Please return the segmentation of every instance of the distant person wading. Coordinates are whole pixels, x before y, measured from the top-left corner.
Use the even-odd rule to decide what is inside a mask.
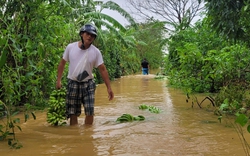
[[[149,64],[147,60],[146,59],[145,57],[141,64],[142,70],[142,74],[144,75],[148,75],[149,71]]]

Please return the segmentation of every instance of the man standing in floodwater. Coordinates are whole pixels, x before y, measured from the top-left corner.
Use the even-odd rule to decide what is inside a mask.
[[[141,63],[142,71],[143,76],[144,75],[148,75],[149,71],[148,73],[149,69],[149,64],[147,60],[146,59],[145,57]]]
[[[68,78],[67,92],[66,103],[66,112],[67,118],[70,118],[70,125],[78,125],[78,118],[81,113],[81,105],[83,104],[85,116],[85,124],[93,124],[95,93],[96,86],[95,84],[93,74],[92,75],[93,68],[98,68],[107,88],[108,95],[108,99],[111,100],[114,98],[114,94],[111,88],[108,72],[104,64],[103,58],[101,53],[99,49],[92,45],[93,41],[97,38],[97,32],[96,27],[90,24],[85,24],[80,30],[79,35],[81,38],[81,40],[68,44],[63,54],[63,56],[58,67],[58,74],[56,88],[61,89],[61,80],[66,62],[69,62],[69,70],[67,78]]]

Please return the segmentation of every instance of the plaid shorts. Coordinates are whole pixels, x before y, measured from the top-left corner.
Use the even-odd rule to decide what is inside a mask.
[[[91,79],[85,82],[80,82],[74,81],[69,79],[68,82],[67,88],[66,103],[66,115],[68,119],[69,117],[69,115],[75,115],[80,116],[81,112],[81,104],[83,104],[85,115],[89,116],[90,115],[94,115],[94,109],[95,91],[96,87],[95,82]]]

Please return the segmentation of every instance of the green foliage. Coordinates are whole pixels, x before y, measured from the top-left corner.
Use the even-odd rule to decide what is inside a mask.
[[[7,51],[5,50],[3,50],[3,52],[0,58],[0,69],[3,67],[6,62],[7,58]],[[1,42],[1,41],[0,40],[0,42]]]
[[[79,28],[86,23],[93,23],[97,26],[98,32],[98,37],[93,44],[97,46],[102,52],[105,63],[110,75],[111,80],[129,74],[138,72],[142,55],[137,51],[137,47],[142,47],[146,50],[151,48],[155,44],[155,52],[148,52],[147,57],[152,58],[151,65],[157,67],[157,63],[161,60],[160,50],[162,46],[158,42],[163,43],[159,38],[162,27],[158,27],[157,32],[153,33],[153,26],[152,22],[149,30],[143,28],[141,34],[137,25],[132,17],[128,13],[115,3],[110,1],[106,2],[87,0],[65,0],[61,1],[39,0],[35,2],[30,0],[20,2],[12,1],[0,1],[2,8],[0,14],[0,45],[1,49],[0,58],[0,100],[7,105],[5,109],[0,108],[0,117],[6,117],[6,109],[10,110],[25,106],[28,110],[36,108],[43,109],[49,106],[50,94],[54,90],[57,73],[57,67],[67,44],[80,39],[78,33]],[[108,9],[115,10],[127,19],[132,25],[125,27],[110,16],[100,13],[104,9]],[[145,43],[149,41],[143,40],[143,34],[144,33],[151,35],[157,33],[157,42],[154,40],[149,44]],[[94,75],[97,82],[102,84],[102,79],[96,69]],[[63,119],[59,116],[49,120],[52,125],[61,124],[55,120]],[[67,67],[63,76],[62,84],[66,84]],[[29,117],[30,112],[24,112],[25,122]],[[5,139],[10,133],[5,133],[0,124]],[[35,118],[34,112],[30,114]],[[12,140],[11,145],[16,145]]]
[[[115,11],[121,15],[130,22],[133,28],[137,28],[137,26],[134,20],[127,12],[114,2],[110,1],[103,3],[105,2],[99,1],[88,1],[86,5],[86,7],[92,8],[86,12],[82,16],[77,19],[78,23],[80,26],[85,24],[86,23],[94,23],[95,26],[97,26],[98,33],[98,37],[95,43],[100,49],[105,51],[109,49],[106,49],[108,45],[107,42],[112,36],[115,37],[122,46],[129,47],[129,43],[127,42],[122,34],[122,33],[126,32],[127,29],[120,23],[110,16],[107,15],[102,13],[103,9],[109,9]],[[104,31],[103,27],[107,28]]]
[[[157,107],[144,104],[143,104],[139,106],[139,109],[144,110],[148,110],[152,113],[159,114],[161,111],[161,109]]]
[[[141,115],[135,116],[134,116],[130,114],[123,114],[122,116],[118,117],[116,121],[119,122],[125,122],[140,121],[145,120],[145,117]]]
[[[161,80],[166,80],[167,78],[167,77],[161,74],[157,74],[154,78],[154,79]]]
[[[230,0],[226,1],[210,0],[206,0],[207,16],[201,22],[197,22],[194,27],[193,27],[177,32],[170,37],[168,49],[169,53],[164,63],[166,71],[165,72],[168,76],[169,84],[182,89],[189,95],[198,92],[202,93],[207,92],[214,93],[215,114],[219,116],[217,120],[221,121],[223,116],[236,116],[235,122],[241,126],[246,126],[249,121],[249,108],[250,104],[249,89],[250,76],[249,71],[250,63],[250,54],[249,50],[250,44],[249,38],[250,26],[249,22],[250,18],[249,5],[250,7],[250,1],[246,0]],[[249,148],[249,144],[247,144],[242,130],[240,127],[236,126],[237,133],[242,137],[245,148]],[[200,104],[196,98],[193,98],[192,103],[197,103],[201,108]],[[247,129],[250,133],[250,127],[248,124]],[[245,152],[249,155],[248,151]]]
[[[139,109],[143,110],[148,109],[148,105],[144,104],[143,104],[139,106]]]
[[[244,1],[244,5],[241,10],[240,18],[239,21],[240,19],[240,24],[241,24],[244,30],[244,34],[245,35],[241,36],[241,40],[245,42],[245,44],[246,42],[249,48],[250,46],[249,36],[250,34],[250,22],[249,24],[250,16],[250,1]]]
[[[141,59],[140,61],[144,59],[142,58],[146,58],[148,60],[150,67],[150,69],[156,69],[160,67],[162,62],[162,59],[164,54],[163,52],[165,44],[162,43],[165,41],[165,40],[167,32],[165,30],[164,25],[165,27],[164,22],[155,21],[151,20],[153,21],[148,21],[144,23],[140,23],[139,26],[139,31],[136,31],[134,35],[136,39],[137,40],[142,42],[139,43],[138,41],[137,46],[137,52],[139,56]]]
[[[215,101],[218,107],[221,104],[226,102],[228,104],[238,103],[237,106],[233,107],[236,108],[233,110],[237,110],[243,107],[243,104],[248,97],[247,96],[245,89],[238,85],[229,85],[231,86],[226,86],[220,89],[222,90],[216,95]]]
[[[231,41],[234,43],[242,42],[247,43],[248,47],[250,46],[249,36],[250,26],[249,24],[250,16],[249,17],[250,1],[248,0],[239,0],[235,1],[235,0],[224,1],[210,0],[206,0],[207,4],[206,5],[207,10],[208,10],[207,14],[210,24],[211,25],[213,29],[215,29],[217,33],[222,35],[224,36],[226,40]]]
[[[35,3],[32,1],[27,1],[13,5],[14,1],[8,1],[2,3],[7,9],[0,14],[0,18],[1,22],[0,27],[0,44],[2,52],[0,55],[0,74],[0,98],[3,102],[12,104],[15,106],[22,106],[27,103],[41,108],[45,108],[49,94],[54,88],[55,84],[57,68],[58,63],[67,44],[79,39],[78,30],[82,25],[88,22],[93,23],[98,27],[98,37],[94,44],[102,51],[107,68],[110,74],[110,79],[118,78],[124,75],[137,72],[140,68],[140,57],[136,49],[136,45],[143,43],[138,39],[134,39],[138,28],[132,17],[121,8],[115,2],[83,1],[41,1],[40,0]],[[100,13],[103,9],[108,9],[115,10],[126,18],[132,25],[126,28],[112,18],[107,15]],[[97,82],[102,82],[100,75],[95,71]],[[66,79],[63,79],[63,84],[66,84]],[[106,26],[106,30],[101,28]]]
[[[222,86],[224,86],[232,82],[243,82],[247,79],[249,79],[249,74],[245,72],[249,65],[249,51],[244,43],[233,45],[229,45],[219,36],[209,29],[209,28],[205,19],[203,25],[197,24],[197,26],[193,28],[188,29],[172,36],[169,45],[169,49],[168,62],[166,63],[168,71],[167,73],[171,84],[185,89],[190,88],[194,92],[218,92]],[[209,41],[209,45],[207,41]]]
[[[116,121],[119,122],[125,122],[140,121],[145,120],[145,117],[141,115],[135,116],[134,116],[130,114],[123,114],[122,116],[118,117]],[[148,110],[152,113],[153,113],[157,114],[161,112],[162,111],[158,108],[157,107],[144,104],[141,104],[138,108],[141,110]]]
[[[65,109],[66,103],[65,105],[66,93],[66,89],[62,88],[61,89],[52,91],[48,102],[49,102],[48,110],[47,115],[47,122],[54,126],[62,125],[66,124],[65,120],[66,118]]]
[[[22,144],[16,139],[15,132],[16,129],[22,131],[21,127],[19,126],[20,120],[20,118],[16,118],[15,116],[20,112],[16,111],[13,111],[5,104],[0,100],[0,120],[1,120],[3,124],[0,124],[0,141],[5,141],[6,139],[8,144],[11,148],[18,149],[22,147]],[[34,112],[30,112],[30,105],[26,104],[28,105],[25,105],[25,110],[24,114],[25,123],[29,118],[29,114],[31,113],[33,117],[33,119],[36,119]]]
[[[246,115],[242,114],[238,114],[236,115],[237,117],[235,120],[236,123],[239,123],[243,128],[248,122],[248,117]],[[249,132],[250,134],[250,131],[248,131]]]
[[[56,3],[49,5],[46,2],[38,1],[34,3],[30,1],[25,1],[24,4],[17,3],[12,9],[5,11],[3,16],[0,18],[3,22],[1,22],[0,29],[6,31],[0,31],[0,37],[5,43],[3,46],[3,51],[7,53],[7,59],[5,65],[1,69],[1,74],[0,85],[2,93],[0,98],[6,103],[11,103],[15,106],[22,106],[26,103],[42,107],[45,107],[44,103],[48,95],[55,83],[54,79],[56,74],[55,71],[58,60],[60,57],[63,50],[63,46],[71,39],[68,34],[72,34],[72,29],[69,29],[73,24],[65,24],[65,19],[59,16],[55,11],[59,9]],[[12,0],[5,4],[7,8],[11,6]],[[13,17],[14,11],[16,16]],[[9,81],[1,81],[5,79]],[[4,54],[2,56],[3,59]]]
[[[208,3],[206,3],[206,7],[208,11],[207,14],[211,23],[212,27],[216,29],[217,31],[218,32],[226,36],[226,38],[238,40],[244,36],[244,27],[241,23],[240,20],[241,14],[241,10],[247,1],[248,0],[237,0],[239,1],[231,0],[226,1],[210,0],[204,0]]]

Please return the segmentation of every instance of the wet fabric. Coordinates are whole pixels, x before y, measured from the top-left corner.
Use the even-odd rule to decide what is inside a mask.
[[[148,68],[142,68],[142,74],[144,75],[148,75]]]
[[[92,79],[85,82],[80,82],[74,81],[69,79],[68,82],[67,88],[66,105],[66,115],[68,119],[69,117],[69,115],[75,115],[80,116],[81,114],[81,107],[83,103],[84,111],[85,115],[89,116],[90,115],[94,115],[94,109],[95,93],[96,85],[94,81]]]

